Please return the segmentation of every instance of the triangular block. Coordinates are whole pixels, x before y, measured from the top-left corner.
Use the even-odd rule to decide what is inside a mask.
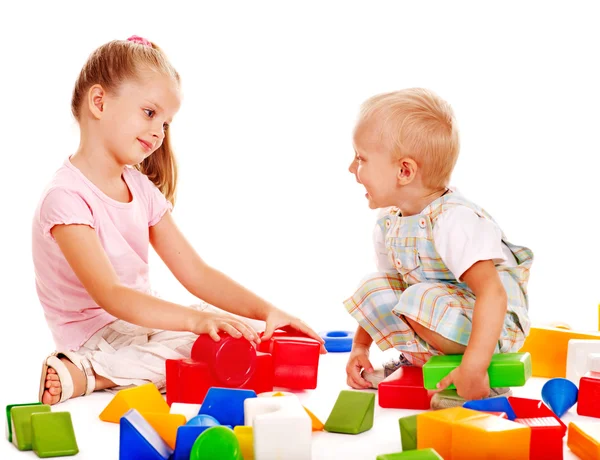
[[[463,407],[469,409],[484,412],[504,412],[509,420],[515,420],[516,416],[515,412],[509,402],[507,397],[496,397],[492,398],[488,398],[480,400],[474,400],[468,401],[463,404]]]
[[[186,416],[179,414],[171,414],[157,413],[151,412],[153,413],[142,413],[142,415],[168,445],[173,449],[175,448],[178,427],[186,424]]]
[[[377,455],[376,460],[443,460],[441,456],[433,449],[428,448],[417,450],[405,451],[397,453]]]
[[[50,412],[51,410],[50,405],[33,405],[29,406],[18,406],[10,408],[10,413],[12,428],[12,443],[20,450],[32,450],[32,444],[31,416],[33,413]]]
[[[399,425],[401,438],[402,450],[405,451],[413,450],[417,449],[417,415],[410,415],[412,416],[403,417],[399,419]]]
[[[30,406],[38,405],[38,406],[43,404],[39,402],[33,403],[18,404],[6,405],[6,429],[5,431],[7,440],[12,443],[12,427],[11,416],[10,412],[13,407]]]
[[[375,396],[373,393],[356,391],[342,390],[339,395],[333,408],[325,424],[324,429],[330,432],[353,434],[361,433],[372,428],[374,415],[374,404]]]
[[[324,427],[324,425],[310,410],[305,407],[304,408],[304,409],[311,419],[312,429],[312,431],[323,431]]]
[[[31,415],[32,437],[32,449],[40,458],[70,456],[78,454],[79,451],[72,422],[71,415],[69,412],[48,412],[44,413],[34,413]]]
[[[137,410],[133,409],[125,414],[120,420],[119,460],[168,460],[174,452],[162,439],[159,435]]]
[[[210,415],[217,419],[221,425],[229,425],[233,426],[244,425],[244,401],[249,398],[257,398],[256,392],[252,390],[247,390],[224,388],[214,388],[210,388],[200,409],[199,414],[205,414]]]
[[[575,421],[569,423],[567,445],[576,456],[582,459],[596,459],[600,458],[600,423],[595,422]]]
[[[99,416],[101,420],[114,423],[119,423],[121,417],[131,409],[135,409],[139,412],[149,413],[151,412],[168,414],[170,410],[166,402],[154,384],[151,383],[119,391]]]

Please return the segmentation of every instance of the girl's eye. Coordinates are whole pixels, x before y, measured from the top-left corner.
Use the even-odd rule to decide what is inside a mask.
[[[144,109],[144,111],[149,118],[153,118],[155,111],[151,109]]]

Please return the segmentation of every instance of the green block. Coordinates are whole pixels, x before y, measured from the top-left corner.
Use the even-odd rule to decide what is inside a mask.
[[[42,403],[38,402],[34,402],[36,403],[15,404],[9,405],[6,406],[6,415],[7,419],[6,428],[6,436],[9,442],[13,443],[12,442],[12,427],[10,411],[13,407],[29,406],[42,405]]]
[[[409,451],[389,454],[385,454],[377,456],[375,460],[444,460],[432,447],[427,449],[413,450]]]
[[[324,426],[325,431],[350,434],[358,434],[369,430],[373,427],[375,393],[344,390],[341,391],[331,412]]]
[[[403,417],[399,419],[399,425],[401,438],[402,450],[403,452],[417,449],[417,415],[413,415],[411,416]]]
[[[240,444],[234,431],[227,427],[223,426],[213,426],[204,431],[196,440],[193,445],[190,455],[190,460],[210,460],[214,459],[225,460],[243,460]]]
[[[532,368],[531,357],[529,353],[512,353],[494,354],[489,367],[488,372],[491,388],[518,386],[523,386],[532,374]],[[434,356],[428,360],[423,367],[424,387],[431,390],[436,388],[437,384],[454,369],[460,365],[463,355],[441,355],[439,356]],[[455,385],[450,385],[447,389],[455,389]]]
[[[50,405],[31,405],[27,406],[18,406],[10,408],[10,414],[13,434],[12,443],[20,450],[32,450],[32,440],[31,417],[33,413],[44,412],[50,412],[51,410]]]
[[[46,413],[35,413],[31,415],[32,438],[32,450],[41,458],[55,457],[76,455],[79,451],[76,440],[70,412],[48,412]]]

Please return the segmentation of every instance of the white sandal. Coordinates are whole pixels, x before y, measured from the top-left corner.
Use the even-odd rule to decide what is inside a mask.
[[[46,379],[48,372],[48,368],[53,368],[56,372],[60,381],[62,389],[59,402],[63,402],[73,397],[74,387],[73,381],[69,371],[60,358],[63,357],[68,359],[80,369],[84,372],[86,379],[86,389],[83,395],[87,396],[93,392],[95,388],[95,376],[90,361],[85,357],[73,352],[55,352],[46,358],[43,364],[42,373],[40,381],[39,394],[39,401],[42,402],[42,396],[47,389],[45,386]]]

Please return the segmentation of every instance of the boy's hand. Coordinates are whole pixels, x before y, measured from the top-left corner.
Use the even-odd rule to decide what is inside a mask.
[[[475,400],[489,397],[490,392],[489,379],[487,368],[477,367],[471,367],[461,364],[438,383],[437,388],[443,390],[453,383],[457,390],[457,394],[461,397],[467,400]]]
[[[311,328],[301,320],[283,311],[276,308],[273,308],[268,314],[266,318],[266,326],[264,334],[262,336],[262,340],[269,340],[272,336],[276,329],[287,328],[292,328],[297,330],[318,341],[321,345],[320,354],[326,354],[327,352],[324,345],[324,340]]]
[[[346,367],[347,377],[347,384],[351,387],[357,389],[367,389],[372,387],[371,383],[366,380],[362,377],[361,372],[363,369],[367,372],[373,372],[373,367],[369,360],[369,351],[368,347],[354,345]]]

